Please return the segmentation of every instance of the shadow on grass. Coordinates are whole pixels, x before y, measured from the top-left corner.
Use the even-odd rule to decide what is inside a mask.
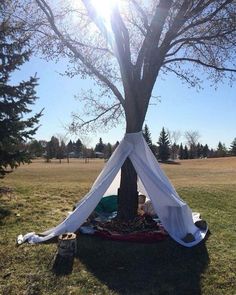
[[[159,163],[164,164],[177,165],[181,165],[181,163],[179,161],[171,160],[164,161],[158,160]]]
[[[1,208],[0,206],[0,225],[1,225],[4,219],[5,218],[11,214],[11,211],[9,209]]]
[[[78,252],[77,257],[86,267],[92,274],[110,289],[120,294],[151,294],[156,295],[161,294],[188,295],[194,295],[201,294],[200,279],[201,275],[207,267],[209,260],[207,250],[204,243],[192,248],[187,248],[180,246],[170,239],[153,244],[142,244],[108,241],[90,237],[81,236],[78,240]]]
[[[2,201],[1,197],[6,195],[7,196],[10,198],[11,198],[11,194],[13,193],[13,189],[8,187],[4,187],[0,186],[0,200],[1,198],[0,203],[0,225],[4,224],[3,223],[3,220],[10,215],[11,215],[11,210],[10,210],[6,208],[3,207],[7,207],[7,206],[4,201]]]

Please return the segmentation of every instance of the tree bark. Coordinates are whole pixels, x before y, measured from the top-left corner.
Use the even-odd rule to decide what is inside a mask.
[[[137,216],[138,202],[137,181],[137,174],[132,164],[131,160],[128,157],[122,166],[121,171],[121,178],[120,187],[118,191],[118,212],[117,216],[118,220],[123,221],[128,221],[132,220]]]
[[[130,159],[128,157],[122,166],[121,171],[121,176],[120,187],[118,191],[118,211],[117,216],[118,220],[123,221],[128,221],[132,220],[137,216],[138,202],[137,179],[137,174]],[[135,133],[141,131],[145,116],[147,108],[144,104],[145,100],[142,94],[142,99],[136,95],[126,99],[125,111],[126,113],[126,133]],[[142,92],[141,88],[140,91],[136,91],[136,94]]]

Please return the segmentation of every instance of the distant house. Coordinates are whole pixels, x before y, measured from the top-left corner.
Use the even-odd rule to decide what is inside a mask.
[[[104,158],[104,153],[100,152],[95,152],[95,156],[96,158],[100,158],[100,159]]]
[[[77,156],[77,154],[76,153],[72,151],[73,152],[68,153],[68,157],[71,158],[76,158]]]
[[[83,157],[82,153],[72,152],[71,151],[68,155],[69,158],[83,158]]]

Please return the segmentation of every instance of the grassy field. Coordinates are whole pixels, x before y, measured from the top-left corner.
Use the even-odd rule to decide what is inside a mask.
[[[56,276],[51,272],[52,262],[56,249],[56,244],[15,246],[15,239],[18,234],[33,231],[41,231],[58,224],[72,207],[89,189],[104,164],[103,160],[94,160],[87,164],[78,160],[73,160],[70,164],[53,162],[48,164],[41,161],[36,161],[32,164],[21,167],[0,182],[0,294],[25,294],[29,295],[42,294],[102,294],[114,294],[193,295],[232,295],[236,293],[236,158],[228,158],[180,161],[179,165],[162,164],[163,168],[183,199],[187,201],[192,209],[201,213],[204,219],[208,222],[211,233],[206,242],[190,249],[184,248],[170,239],[153,244],[142,244],[115,242],[84,236],[80,236],[78,240],[78,256],[74,262],[73,272],[67,276]]]

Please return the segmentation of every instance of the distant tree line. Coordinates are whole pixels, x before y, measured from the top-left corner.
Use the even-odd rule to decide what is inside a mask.
[[[156,144],[153,144],[151,137],[151,134],[147,125],[145,125],[143,130],[143,134],[146,141],[156,158],[161,161],[173,160],[180,159],[180,160],[187,159],[211,158],[231,156],[236,156],[236,139],[235,137],[228,149],[225,144],[220,141],[216,149],[211,148],[206,144],[202,145],[199,141],[200,136],[197,131],[187,131],[184,135],[187,143],[177,143],[181,135],[180,132],[176,131],[171,132],[163,127],[160,133],[159,139]]]
[[[199,141],[200,136],[197,131],[188,131],[184,133],[185,143],[178,142],[181,135],[178,131],[171,131],[163,127],[160,133],[158,140],[155,145],[152,140],[150,131],[147,125],[145,125],[143,131],[143,135],[146,141],[156,158],[161,161],[181,159],[189,159],[208,158],[232,156],[236,156],[236,138],[234,139],[229,148],[226,148],[225,143],[219,142],[216,149],[211,148],[206,144],[201,144]],[[26,144],[25,149],[29,152],[32,157],[44,157],[48,162],[54,158],[59,160],[66,159],[68,162],[70,158],[99,158],[108,159],[119,144],[118,140],[115,144],[103,142],[102,137],[94,147],[87,147],[79,138],[75,141],[70,140],[66,144],[64,140],[52,135],[50,141],[40,140],[34,140]]]
[[[47,162],[50,162],[51,159],[57,159],[61,162],[62,159],[67,159],[68,163],[70,158],[101,158],[108,159],[112,154],[114,150],[115,150],[119,143],[118,141],[113,145],[110,143],[105,144],[101,137],[98,142],[93,149],[85,146],[82,142],[82,140],[78,139],[75,141],[70,140],[67,144],[66,141],[55,136],[52,136],[50,141],[40,140],[34,140],[26,144],[24,148],[33,158],[38,157],[44,157]]]

